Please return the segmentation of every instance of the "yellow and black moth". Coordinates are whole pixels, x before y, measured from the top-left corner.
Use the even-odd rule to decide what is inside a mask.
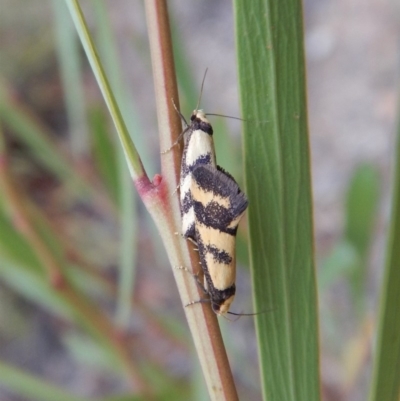
[[[186,126],[177,141],[184,135],[185,142],[181,164],[180,181],[180,196],[182,223],[182,234],[184,238],[189,239],[197,244],[202,268],[206,285],[199,283],[209,296],[214,312],[218,314],[223,314],[227,313],[235,295],[236,261],[235,252],[236,234],[239,221],[247,207],[247,199],[231,175],[226,172],[216,164],[216,159],[213,138],[213,129],[203,110],[198,109],[200,98],[197,107],[192,113],[189,125],[177,109]],[[201,93],[204,85],[205,74],[202,82]],[[191,303],[201,302],[202,300]]]
[[[195,220],[191,190],[192,182],[192,174],[194,169],[202,165],[208,165],[216,167],[216,160],[213,139],[213,130],[211,125],[207,119],[205,113],[201,110],[194,110],[190,119],[191,123],[187,125],[182,134],[186,134],[182,160],[181,164],[180,181],[180,196],[182,223],[182,234],[185,238],[189,238],[196,242],[195,233]]]
[[[213,310],[217,314],[221,315],[228,312],[235,295],[236,261],[235,242],[238,224],[247,207],[248,203],[246,196],[240,189],[232,176],[219,167],[215,167],[209,164],[199,164],[192,170],[191,187],[191,193],[194,218],[194,233],[199,252],[200,260],[206,284],[205,292],[209,294]]]

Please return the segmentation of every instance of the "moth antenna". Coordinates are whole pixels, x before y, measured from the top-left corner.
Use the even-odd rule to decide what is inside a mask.
[[[237,318],[231,319],[225,315],[219,315],[221,316],[225,319],[229,321],[230,322],[235,322],[241,317],[239,316],[235,317]]]
[[[238,117],[231,116],[219,114],[210,113],[206,113],[208,117],[209,116],[217,116],[227,118],[233,119],[245,122],[249,121]]]
[[[206,113],[208,117],[209,116],[218,116],[233,119],[245,122],[256,123],[268,123],[271,121],[267,120],[263,120],[259,121],[259,120],[244,119],[237,117],[220,114],[208,113]]]
[[[206,68],[203,78],[201,86],[200,93],[197,105],[196,104],[196,108],[195,110],[197,111],[199,107],[201,101],[203,90],[204,85],[206,76],[207,74],[208,68]]]
[[[253,313],[237,313],[228,311],[227,314],[232,314],[230,315],[238,316],[238,318],[242,316],[253,316],[266,313],[266,311],[264,311]]]

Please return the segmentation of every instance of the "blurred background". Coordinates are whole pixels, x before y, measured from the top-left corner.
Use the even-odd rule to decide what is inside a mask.
[[[63,0],[0,0],[0,150],[2,175],[12,179],[11,191],[3,181],[0,192],[0,378],[0,399],[10,401],[31,400],[28,373],[43,390],[49,383],[72,397],[123,400],[115,395],[129,393],[128,383],[112,351],[100,341],[71,306],[48,281],[54,277],[42,265],[32,230],[38,235],[73,284],[129,336],[126,341],[135,364],[173,399],[206,400],[207,396],[168,261],[157,231],[131,184],[113,125],[75,32]],[[368,388],[373,334],[383,268],[394,155],[398,84],[400,7],[393,1],[370,0],[308,0],[304,1],[310,135],[311,140],[316,262],[319,282],[322,389],[324,400],[365,400]],[[160,158],[153,84],[143,2],[123,0],[81,0],[81,4],[130,131],[150,177],[159,172]],[[208,69],[201,105],[207,112],[240,117],[238,97],[232,3],[228,2],[170,0],[169,4],[183,114],[188,116],[196,105],[204,70]],[[244,317],[235,322],[220,321],[241,399],[260,400],[256,343],[252,319]],[[213,117],[218,162],[243,184],[241,163],[240,122]],[[245,223],[241,225],[238,248],[239,268],[234,311],[252,312]],[[13,377],[18,385],[10,386]]]

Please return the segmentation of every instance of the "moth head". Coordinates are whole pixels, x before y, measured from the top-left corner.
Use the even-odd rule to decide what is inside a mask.
[[[205,123],[209,124],[209,122],[206,117],[206,115],[204,111],[200,109],[201,110],[194,110],[192,113],[191,117],[191,121],[198,120]]]
[[[229,310],[232,303],[234,299],[235,295],[233,294],[224,300],[219,304],[212,303],[212,307],[214,312],[218,315],[222,315],[226,314]]]

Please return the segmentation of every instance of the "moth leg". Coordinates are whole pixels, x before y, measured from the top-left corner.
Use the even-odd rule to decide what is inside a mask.
[[[177,193],[177,192],[180,188],[180,184],[178,184],[178,185],[172,193],[173,196],[175,193]]]
[[[191,238],[189,237],[185,238],[184,235],[178,232],[174,232],[174,235],[181,235],[183,239],[189,240],[193,244],[197,247],[197,242]],[[193,250],[198,252],[198,248],[193,248]]]
[[[178,138],[170,147],[165,150],[161,151],[160,154],[163,155],[167,153],[172,150],[172,148],[178,144],[181,139],[181,138],[184,133],[183,131],[182,134],[180,134]]]
[[[193,276],[196,280],[196,281],[200,279],[198,279],[198,274],[194,273],[187,268],[188,267],[182,266],[175,266],[174,268],[178,270],[181,270],[186,272]]]
[[[202,298],[201,298],[198,300],[189,302],[189,303],[184,306],[187,307],[200,303],[210,303],[210,299]]]
[[[187,267],[183,266],[175,266],[174,268],[178,270],[182,270],[187,272],[193,275],[193,274]]]
[[[182,234],[178,232],[174,232],[174,235],[181,235],[183,239],[190,241],[191,243],[197,247],[198,245],[196,241],[190,237],[186,237]],[[192,248],[196,251],[198,251],[198,248]]]
[[[199,250],[198,245],[196,241],[189,237],[185,239],[189,240],[194,246],[195,244],[195,247],[193,249],[194,251],[199,252]]]
[[[165,150],[160,152],[162,155],[167,153],[172,150],[171,149],[177,145],[178,145],[181,140],[183,136],[187,131],[189,127],[186,127],[178,137],[176,141],[168,148]]]
[[[195,274],[190,271],[187,267],[183,266],[177,266],[176,269],[185,271],[186,272],[193,276],[196,282],[196,283],[206,295],[209,295],[209,293],[203,284],[200,280],[198,274]],[[208,298],[201,298],[198,300],[189,302],[189,303],[184,306],[188,307],[198,303],[208,303],[212,301]]]
[[[176,266],[175,269],[184,271],[190,274],[195,280],[198,286],[202,289],[204,293],[208,294],[208,292],[199,278],[199,275],[190,271],[187,267],[183,266]]]
[[[181,270],[186,272],[194,277],[196,281],[200,281],[198,277],[198,274],[194,273],[187,268],[188,267],[182,266],[175,266],[174,268],[178,270]]]
[[[193,244],[197,246],[197,242],[192,239],[191,237],[187,237],[186,239],[193,243]]]

